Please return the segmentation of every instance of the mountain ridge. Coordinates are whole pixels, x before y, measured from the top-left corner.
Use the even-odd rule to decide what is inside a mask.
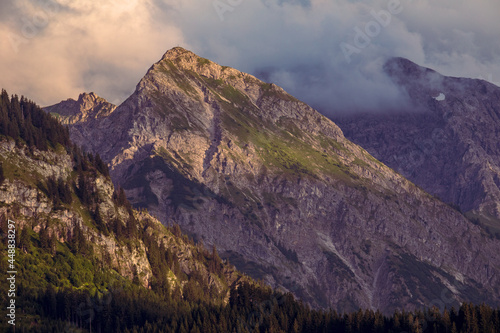
[[[70,125],[71,137],[91,151],[98,152],[110,165],[113,181],[123,186],[131,202],[152,212],[165,224],[178,223],[185,231],[209,244],[216,244],[224,256],[242,270],[275,286],[283,287],[315,306],[346,310],[367,307],[389,312],[397,308],[419,307],[441,298],[442,292],[451,293],[453,302],[477,299],[494,301],[499,285],[495,272],[500,269],[494,256],[500,244],[483,236],[479,227],[472,224],[459,213],[426,193],[375,159],[363,149],[347,140],[337,125],[275,85],[262,82],[250,75],[218,65],[181,48],[177,48],[166,53],[159,62],[152,66],[130,97],[108,116],[99,119],[91,126],[84,122]]]

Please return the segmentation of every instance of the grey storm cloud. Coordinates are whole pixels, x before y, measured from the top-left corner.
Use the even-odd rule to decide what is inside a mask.
[[[473,2],[450,0],[214,0],[205,1],[158,0],[20,0],[0,4],[0,85],[10,91],[26,95],[45,105],[76,96],[83,91],[93,91],[117,104],[127,97],[150,66],[172,47],[182,46],[224,65],[231,66],[282,86],[292,94],[324,112],[340,112],[404,108],[405,96],[382,72],[382,66],[388,57],[401,56],[449,75],[488,79],[494,83],[500,81],[500,45],[497,41],[500,23],[496,16],[500,11],[500,3],[496,0],[480,0]],[[30,21],[35,28],[33,36],[24,36]]]

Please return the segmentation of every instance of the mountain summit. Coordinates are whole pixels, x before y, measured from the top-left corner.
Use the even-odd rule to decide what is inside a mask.
[[[57,105],[45,108],[47,112],[56,114],[60,116],[61,123],[66,124],[73,124],[87,121],[101,117],[105,117],[115,110],[116,106],[108,102],[104,99],[98,96],[93,92],[89,93],[82,93],[77,100],[69,99],[58,104]]]
[[[188,233],[207,244],[215,244],[221,253],[241,270],[270,284],[290,291],[316,307],[330,307],[343,311],[361,308],[379,309],[387,313],[399,308],[413,308],[432,305],[437,300],[448,306],[465,300],[497,302],[500,295],[500,242],[483,236],[480,229],[461,214],[425,192],[375,159],[363,149],[347,140],[337,125],[279,87],[228,67],[221,66],[182,48],[176,48],[167,52],[162,59],[151,67],[132,95],[109,115],[96,119],[91,127],[88,122],[77,122],[69,128],[72,138],[91,151],[99,153],[110,165],[113,180],[124,188],[129,199],[138,207],[145,207],[165,224],[178,223]]]

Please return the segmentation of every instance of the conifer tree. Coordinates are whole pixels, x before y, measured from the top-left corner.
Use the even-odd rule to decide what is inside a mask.
[[[18,247],[23,251],[26,252],[29,250],[31,244],[30,239],[30,235],[29,237],[27,226],[25,226],[21,231],[19,238],[19,243]]]
[[[3,167],[3,166],[0,162],[0,185],[2,185],[5,180],[4,172]]]
[[[51,249],[51,242],[49,232],[47,227],[45,227],[41,229],[39,235],[40,243],[40,247],[45,250],[48,251],[52,250]]]
[[[57,184],[57,188],[58,196],[60,201],[66,204],[71,204],[72,200],[71,191],[67,183],[61,178],[59,178]]]

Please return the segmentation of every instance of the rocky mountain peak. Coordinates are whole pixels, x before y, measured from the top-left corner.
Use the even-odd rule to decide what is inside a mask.
[[[437,89],[441,89],[443,84],[443,76],[431,69],[420,66],[405,58],[395,57],[390,59],[385,63],[384,68],[385,72],[390,76],[392,80],[401,85],[407,85],[411,81],[418,84],[423,87],[436,90]]]
[[[86,92],[80,94],[77,102],[82,105],[82,104],[91,103],[92,105],[85,106],[84,109],[88,110],[100,99],[102,99],[93,92],[88,93],[84,93]]]
[[[235,118],[242,116],[258,117],[262,119],[254,119],[256,127],[263,129],[270,123],[261,124],[264,119],[274,124],[282,117],[291,117],[296,127],[305,129],[311,133],[315,133],[319,130],[336,138],[343,138],[342,132],[337,126],[308,106],[287,93],[281,88],[271,83],[266,83],[249,74],[241,72],[228,66],[222,66],[179,47],[168,51],[160,61],[153,65],[138,85],[133,98],[137,100],[137,107],[120,108],[125,114],[150,112],[150,106],[155,109],[156,114],[175,120],[171,129],[177,130],[194,128],[205,131],[207,137],[213,136],[214,124],[226,117]],[[220,128],[229,137],[235,134],[234,128],[224,127]],[[179,122],[189,126],[177,126]]]
[[[71,99],[71,98],[55,105],[44,108],[48,112],[53,113],[59,116],[63,124],[72,124],[81,121],[86,121],[100,117],[106,116],[113,112],[116,108],[116,106],[110,103],[103,98],[100,97],[93,92],[88,93],[83,93],[79,95],[78,100]]]
[[[70,126],[71,137],[89,151],[98,152],[110,166],[112,179],[125,189],[127,196],[135,206],[146,208],[166,224],[178,223],[185,231],[208,244],[216,244],[224,257],[253,276],[292,292],[314,306],[346,310],[366,307],[391,312],[396,308],[420,307],[449,292],[456,301],[466,300],[477,294],[480,300],[498,296],[498,243],[483,237],[480,230],[458,212],[427,194],[375,159],[364,150],[346,139],[336,124],[273,84],[263,82],[248,74],[209,61],[181,48],[176,48],[167,52],[158,63],[154,64],[139,84],[134,94],[108,116]]]
[[[182,47],[174,47],[166,52],[162,58],[162,60],[166,59],[170,60],[174,60],[184,55],[185,56],[189,56],[198,57],[197,55],[190,51]]]
[[[426,69],[405,58],[399,57],[390,58],[385,64],[383,68],[393,74],[397,74],[398,73],[406,75],[410,75],[410,74],[414,77],[426,72]]]
[[[199,56],[192,52],[180,47],[175,47],[165,53],[161,60],[154,65],[153,66],[145,77],[146,79],[153,75],[154,76],[161,73],[166,74],[165,72],[172,69],[183,71],[190,71],[198,74],[199,75],[217,80],[247,76],[252,77],[254,80],[259,81],[255,78],[227,66],[222,66],[205,58]]]

